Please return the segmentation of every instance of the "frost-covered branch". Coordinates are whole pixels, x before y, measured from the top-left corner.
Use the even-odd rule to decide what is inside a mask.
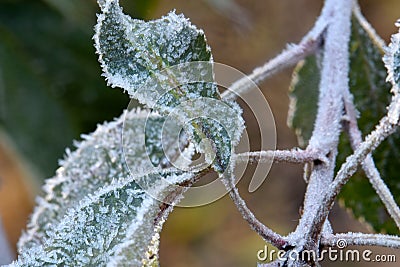
[[[232,84],[232,86],[222,93],[222,97],[227,100],[233,100],[238,96],[247,92],[254,88],[254,85],[260,83],[279,71],[287,67],[293,66],[306,57],[316,51],[320,42],[319,39],[308,39],[297,44],[291,45],[285,50],[262,66],[255,69],[253,71],[251,74],[239,80]]]
[[[307,35],[305,35],[300,43],[289,45],[287,49],[281,52],[280,54],[263,65],[253,70],[251,74],[233,83],[221,96],[227,100],[232,100],[241,95],[254,88],[254,83],[260,83],[279,71],[285,68],[296,64],[303,59],[317,50],[321,43],[322,36],[329,21],[329,17],[326,9],[323,9],[321,15],[316,22],[314,26]]]
[[[322,236],[321,243],[323,245],[332,247],[336,246],[340,241],[347,246],[355,245],[360,246],[377,246],[395,248],[400,248],[400,237],[396,236],[381,234],[375,234],[353,233],[345,233],[330,235],[326,235]]]
[[[272,161],[277,162],[281,162],[299,164],[315,161],[325,162],[327,160],[325,156],[318,153],[318,151],[301,150],[297,149],[293,149],[291,150],[271,150],[263,151],[249,152],[241,153],[236,155],[236,160],[243,161],[252,163],[256,162],[263,163]]]
[[[392,194],[386,184],[381,177],[380,174],[375,165],[372,155],[368,154],[361,165],[368,179],[382,201],[386,208],[388,212],[395,222],[398,228],[400,229],[400,209],[395,200]],[[349,135],[350,142],[353,150],[357,149],[362,141],[362,134],[357,124],[356,110],[353,101],[351,93],[347,92],[344,97],[345,109],[348,120],[346,129]]]
[[[331,207],[336,196],[347,181],[355,172],[358,166],[368,155],[371,152],[385,139],[396,131],[398,127],[400,114],[400,96],[398,58],[398,52],[400,49],[400,32],[392,36],[391,44],[386,48],[385,55],[383,59],[388,72],[387,80],[393,84],[392,91],[394,95],[388,109],[387,115],[381,119],[379,124],[373,132],[366,137],[364,142],[361,143],[355,151],[353,155],[349,156],[341,167],[333,183],[330,185],[331,189],[322,203],[327,207]],[[396,22],[396,26],[400,27],[400,23]]]
[[[293,236],[295,239],[300,238],[307,243],[303,246],[308,249],[317,250],[319,237],[328,214],[320,212],[319,209],[323,207],[323,199],[325,194],[328,194],[330,184],[334,175],[335,161],[341,127],[341,121],[343,108],[342,93],[348,90],[349,54],[348,46],[350,38],[350,21],[352,6],[352,2],[345,0],[335,1],[329,0],[325,2],[326,14],[331,20],[326,33],[320,85],[319,106],[313,133],[309,143],[308,149],[315,149],[320,150],[328,157],[328,162],[323,164],[315,164],[308,184],[304,204],[304,212],[299,224]]]
[[[233,177],[229,177],[223,180],[226,186],[229,191],[229,195],[244,219],[248,222],[249,226],[267,242],[271,243],[271,244],[280,249],[284,248],[288,244],[285,238],[266,226],[255,217],[255,216],[247,206],[245,202],[240,195],[238,190],[233,182]]]

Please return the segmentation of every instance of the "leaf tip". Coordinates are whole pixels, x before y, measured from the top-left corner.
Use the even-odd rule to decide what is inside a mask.
[[[391,39],[391,43],[385,49],[385,54],[383,58],[386,67],[388,72],[387,81],[392,83],[394,87],[394,93],[398,93],[399,89],[400,77],[400,29],[398,33],[392,35]],[[400,19],[396,21],[395,25],[400,28],[400,23]]]

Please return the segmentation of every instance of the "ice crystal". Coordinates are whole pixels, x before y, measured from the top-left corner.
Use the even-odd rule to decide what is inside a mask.
[[[392,35],[390,44],[385,50],[385,55],[383,59],[388,70],[388,75],[387,80],[391,82],[392,83],[394,87],[395,93],[398,93],[400,89],[400,35],[400,31],[399,29],[399,33]],[[400,19],[396,24],[397,27],[400,27]]]
[[[173,12],[157,20],[146,22],[133,19],[123,13],[118,0],[98,0],[102,12],[99,16],[94,38],[99,59],[108,83],[122,88],[154,112],[135,110],[127,112],[113,122],[102,125],[92,134],[82,136],[83,141],[76,143],[77,148],[73,153],[67,149],[65,159],[61,161],[55,177],[48,180],[44,187],[44,197],[38,198],[36,207],[27,229],[19,241],[20,256],[13,266],[80,266],[84,265],[97,266],[152,266],[158,264],[157,259],[159,236],[163,223],[174,205],[182,196],[183,189],[177,190],[176,185],[192,179],[195,174],[190,171],[190,158],[195,148],[204,153],[216,171],[222,175],[225,169],[233,167],[230,161],[234,146],[238,144],[244,126],[240,107],[235,103],[221,100],[214,78],[211,54],[203,32],[192,25],[184,17]],[[168,205],[162,204],[156,200],[168,200]],[[182,142],[186,149],[181,153]],[[182,128],[187,133],[182,135]],[[190,137],[192,145],[186,137]]]
[[[94,38],[97,51],[106,79],[111,86],[117,86],[127,90],[130,95],[145,104],[153,103],[155,97],[148,88],[144,89],[144,84],[158,72],[168,67],[192,61],[211,61],[211,53],[205,39],[204,33],[191,24],[183,15],[178,15],[172,12],[160,19],[146,22],[129,17],[123,13],[118,0],[108,0],[100,4],[103,13],[99,15]]]
[[[160,203],[144,192],[151,189],[152,195],[161,199],[169,193],[169,184],[161,181],[162,177],[173,185],[191,177],[191,173],[183,173],[177,170],[161,171],[159,167],[154,167],[147,157],[153,157],[152,151],[147,155],[145,144],[145,123],[151,132],[159,128],[162,118],[158,115],[147,111],[133,110],[125,113],[113,122],[102,124],[92,135],[83,135],[83,141],[77,144],[77,149],[73,152],[66,151],[66,158],[60,162],[62,166],[58,169],[55,177],[47,180],[44,187],[45,195],[37,200],[37,205],[29,223],[27,232],[23,234],[19,242],[20,257],[15,266],[34,266],[35,261],[38,265],[55,263],[73,266],[105,263],[128,257],[124,254],[115,254],[119,246],[134,247],[134,255],[129,254],[127,261],[135,262],[145,258],[145,253],[157,233],[156,228],[161,229],[162,223],[154,224],[155,218],[168,215],[160,212]],[[130,167],[130,173],[124,161],[122,150],[122,130],[124,126],[124,147],[131,152],[125,155],[126,162],[135,162]],[[157,161],[161,161],[166,155],[156,153]],[[162,145],[154,143],[154,147]],[[136,184],[139,180],[141,187]]]
[[[388,71],[387,81],[391,82],[393,86],[392,91],[394,93],[394,97],[391,106],[389,107],[389,111],[388,115],[390,123],[397,124],[399,120],[400,114],[400,54],[400,28],[397,34],[392,35],[390,44],[385,50],[385,56],[382,58]],[[394,24],[398,27],[400,27],[400,19]]]
[[[158,236],[163,220],[163,208],[160,212],[161,203],[146,194],[136,183],[134,178],[129,177],[113,182],[82,199],[77,206],[69,209],[62,218],[59,223],[48,229],[46,233],[47,237],[37,246],[24,250],[14,266],[33,266],[34,264],[42,266],[52,264],[67,266],[103,266],[107,265],[116,266],[141,266],[147,258],[149,248],[155,254],[153,246]],[[174,184],[191,178],[192,174],[188,173],[182,173],[176,170],[167,170],[152,173],[142,177],[151,181],[153,191],[157,191],[160,197],[167,197],[171,192],[156,181],[162,177]]]
[[[109,0],[99,3],[103,13],[98,18],[96,33],[94,37],[97,51],[106,79],[111,86],[121,87],[140,102],[157,111],[163,116],[175,111],[175,120],[182,122],[182,128],[189,131],[189,137],[195,142],[197,150],[208,153],[209,159],[211,154],[216,155],[213,166],[216,171],[223,172],[228,164],[233,146],[237,144],[244,128],[240,108],[234,103],[221,102],[217,86],[214,82],[213,66],[210,50],[206,43],[204,33],[193,25],[181,15],[177,15],[173,12],[160,19],[146,22],[133,19],[123,13],[118,0]],[[153,141],[160,139],[161,131],[154,131],[145,142],[154,153],[154,158],[150,158],[153,164],[160,164],[156,155],[163,153],[156,146],[152,145]],[[205,138],[211,139],[213,146],[213,151],[203,151],[200,142]],[[202,103],[201,107],[188,107],[187,103],[199,103],[199,98]],[[218,104],[212,103],[207,99],[217,99]],[[224,130],[218,130],[218,126],[224,126]]]
[[[215,170],[220,173],[224,172],[229,164],[233,149],[239,142],[244,126],[244,122],[241,116],[241,109],[236,103],[230,102],[226,102],[208,99],[208,101],[202,99],[198,101],[191,101],[182,106],[177,115],[184,114],[185,120],[191,122],[184,125],[186,131],[197,146],[197,150],[205,154],[207,158],[213,157],[212,164]],[[210,140],[212,151],[207,151],[207,148],[201,146],[203,140]]]

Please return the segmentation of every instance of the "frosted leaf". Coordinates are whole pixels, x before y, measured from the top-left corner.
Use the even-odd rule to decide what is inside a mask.
[[[206,158],[212,158],[211,154],[216,156],[212,163],[214,168],[217,172],[222,173],[229,163],[232,148],[238,143],[244,128],[244,123],[241,115],[242,111],[238,105],[234,102],[227,102],[216,97],[212,97],[215,85],[213,82],[202,82],[201,80],[213,79],[212,75],[208,76],[207,71],[212,69],[212,64],[206,63],[196,63],[196,65],[190,64],[180,65],[177,69],[173,67],[162,71],[162,74],[167,73],[167,81],[173,80],[177,85],[173,88],[178,88],[177,91],[169,90],[165,93],[161,95],[153,106],[163,114],[167,114],[175,120],[180,122],[185,130],[188,134],[190,140],[195,144],[198,151],[202,153],[206,153]],[[207,151],[203,149],[200,144],[205,138],[212,142],[212,149]],[[167,89],[171,86],[168,81],[166,85],[160,85]],[[200,73],[205,70],[205,78]],[[185,81],[185,77],[190,77],[189,81]],[[183,73],[184,77],[178,76]]]
[[[188,101],[180,105],[179,110],[171,112],[171,116],[176,116],[177,120],[182,118],[187,123],[183,126],[196,146],[198,151],[204,153],[206,157],[211,159],[213,168],[219,173],[223,173],[229,164],[233,150],[240,140],[241,134],[244,129],[244,122],[241,116],[241,109],[235,102],[225,102],[218,100],[202,98],[194,101]],[[211,146],[202,146],[207,139],[211,144]],[[210,149],[212,151],[206,151]]]
[[[212,108],[216,109],[213,113],[219,113],[217,123],[222,117],[227,118],[229,124],[223,135],[221,131],[217,133],[210,132],[215,120],[206,121],[202,119],[201,125],[196,125],[200,120],[188,120],[188,114],[193,114],[192,109],[182,110],[181,105],[187,101],[192,101],[202,98],[220,99],[217,86],[214,82],[213,66],[210,50],[206,43],[203,31],[199,30],[181,15],[177,15],[173,12],[160,19],[146,22],[133,19],[123,13],[118,0],[99,1],[103,13],[99,15],[94,38],[97,51],[106,79],[111,86],[117,86],[123,88],[134,98],[163,115],[167,115],[175,109],[179,110],[175,119],[194,125],[189,133],[189,137],[196,145],[197,150],[203,152],[199,143],[204,137],[210,138],[214,145],[212,151],[216,156],[212,166],[219,172],[223,172],[229,162],[232,146],[237,144],[244,127],[240,108],[234,103],[228,103],[221,101],[221,106],[232,105],[229,114],[215,104]],[[147,145],[157,153],[158,148],[152,145],[152,140],[158,137],[161,133],[156,131],[145,141]],[[155,164],[159,164],[155,156],[151,161]],[[196,113],[200,116],[210,119],[207,115]],[[186,124],[185,131],[189,128]],[[212,107],[204,107],[208,109]]]
[[[127,91],[131,96],[148,105],[151,101],[155,101],[154,97],[148,91],[144,84],[147,80],[161,70],[171,66],[193,61],[211,61],[211,54],[210,49],[207,45],[204,33],[191,24],[183,15],[178,15],[172,12],[160,19],[146,22],[129,17],[123,13],[118,0],[99,1],[103,13],[98,16],[98,22],[96,26],[95,45],[103,71],[109,85],[120,87]],[[215,89],[213,95],[217,94]]]
[[[172,13],[158,20],[147,22],[132,19],[123,14],[117,0],[100,0],[99,4],[103,13],[99,16],[94,39],[104,73],[110,85],[121,87],[144,104],[159,112],[162,116],[144,111],[129,111],[113,122],[102,125],[93,134],[82,136],[83,140],[74,152],[66,151],[66,158],[62,161],[55,177],[47,181],[44,187],[45,195],[39,199],[26,233],[21,238],[19,244],[20,256],[14,266],[66,265],[70,266],[129,265],[136,266],[157,264],[159,233],[163,223],[185,189],[176,190],[176,185],[186,182],[195,175],[191,172],[185,172],[172,168],[162,170],[169,166],[168,157],[170,153],[174,154],[174,139],[167,138],[160,141],[160,129],[170,111],[178,110],[175,120],[192,123],[185,127],[191,138],[200,140],[195,145],[200,150],[211,150],[199,142],[204,138],[211,139],[216,157],[213,163],[215,169],[221,173],[229,164],[234,145],[238,144],[244,125],[238,104],[221,101],[214,81],[211,54],[202,31],[196,29],[183,16]],[[220,102],[212,106],[197,105],[182,110],[182,104],[199,98],[212,99]],[[185,62],[204,61],[208,64],[195,64],[185,72]],[[166,127],[167,136],[182,129]],[[190,144],[184,155],[191,155],[194,147]],[[154,199],[167,200],[170,205],[163,204]],[[172,72],[169,66],[178,66]],[[193,114],[199,115],[191,120]],[[213,118],[218,118],[214,124]],[[183,161],[178,156],[177,161]],[[122,127],[124,132],[122,141]]]
[[[391,43],[389,45],[385,50],[385,55],[383,59],[388,72],[387,80],[391,82],[393,84],[395,93],[399,93],[400,83],[400,31],[399,29],[399,33],[392,35],[391,39]],[[397,21],[396,26],[399,27],[400,25]]]
[[[138,187],[133,176],[113,182],[81,200],[77,206],[69,209],[58,224],[48,229],[46,233],[47,237],[37,246],[23,250],[14,266],[41,266],[55,264],[65,266],[148,266],[149,261],[156,258],[159,233],[167,215],[173,208],[155,200]],[[158,182],[161,177],[174,184],[186,181],[193,177],[192,173],[183,173],[177,170],[171,169],[163,171],[154,172],[140,178],[150,180],[151,188],[146,188],[157,192],[159,198],[175,197],[175,201],[179,201],[180,195],[175,194],[167,185]]]
[[[300,147],[307,147],[310,137],[311,139],[318,107],[318,97],[319,93],[318,89],[320,80],[319,57],[315,55],[313,55],[302,61],[296,66],[292,76],[292,81],[289,89],[290,93],[289,95],[290,99],[289,109],[287,122],[288,126],[295,131]]]
[[[179,133],[181,129],[176,127],[176,124],[165,124],[165,118],[161,117],[152,119],[146,122],[144,126],[144,132],[141,132],[139,136],[126,133],[128,127],[124,127],[124,135],[131,136],[136,139],[141,138],[145,144],[146,149],[146,153],[149,155],[149,159],[152,163],[154,167],[158,166],[162,167],[165,165],[170,163],[169,161],[174,159],[174,158],[179,152],[179,144],[175,142],[175,133]],[[130,159],[135,159],[129,156],[129,151],[125,150],[125,154],[127,154],[127,162],[130,167],[136,165],[135,161],[129,163]],[[129,142],[132,140],[126,139],[124,142],[124,147],[129,147]]]
[[[66,158],[60,162],[61,166],[57,171],[56,176],[47,180],[44,186],[44,197],[38,198],[36,207],[28,225],[28,231],[21,236],[18,246],[20,252],[26,254],[26,250],[35,248],[49,238],[49,231],[62,220],[68,210],[76,206],[87,196],[94,193],[103,186],[118,181],[126,180],[131,175],[124,161],[122,150],[122,127],[124,131],[125,150],[129,149],[129,153],[125,153],[125,162],[131,162],[130,171],[135,175],[153,172],[155,168],[148,158],[155,156],[158,162],[163,161],[165,154],[153,153],[152,149],[146,151],[145,142],[145,124],[151,132],[162,124],[163,119],[157,114],[139,110],[134,110],[124,113],[121,117],[112,122],[99,125],[96,131],[89,135],[82,135],[83,141],[76,144],[77,148],[74,152],[66,151]],[[104,199],[95,214],[108,214],[113,208],[108,205],[104,205]],[[133,185],[126,190],[131,192],[128,198],[129,202],[135,201],[135,195],[140,188]],[[161,146],[161,144],[154,143],[153,146]],[[122,192],[115,191],[116,196]],[[96,253],[95,249],[89,253]],[[151,223],[155,218],[149,220]],[[154,184],[158,181],[154,179]]]
[[[354,98],[354,103],[357,110],[357,123],[364,137],[374,130],[379,121],[388,113],[387,107],[391,101],[392,95],[390,91],[393,85],[385,81],[387,74],[382,57],[384,53],[383,44],[374,31],[370,29],[371,26],[365,23],[356,16],[352,22],[352,36],[350,44],[350,67],[349,80],[350,90]],[[367,223],[377,232],[384,232],[390,234],[399,234],[398,228],[386,210],[385,206],[380,200],[375,190],[371,185],[363,171],[358,171],[354,175],[343,188],[339,196],[340,202],[346,206],[352,213],[355,217],[361,219],[362,222]],[[386,139],[373,153],[374,162],[383,180],[390,190],[396,202],[400,203],[399,187],[400,183],[397,170],[394,166],[398,163],[398,159],[400,143],[399,133],[395,133]],[[338,159],[337,166],[341,166],[348,156],[353,153],[349,140],[345,134],[340,137]]]

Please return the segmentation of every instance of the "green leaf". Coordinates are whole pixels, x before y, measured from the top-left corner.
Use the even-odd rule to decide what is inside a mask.
[[[137,99],[148,107],[158,111],[162,116],[173,114],[175,120],[185,122],[182,126],[187,132],[189,137],[195,144],[198,151],[206,153],[206,158],[214,158],[212,165],[217,172],[222,173],[228,165],[233,148],[239,141],[244,125],[241,115],[241,110],[236,103],[222,101],[213,77],[213,67],[210,49],[206,42],[204,32],[198,29],[181,15],[176,15],[173,11],[160,19],[146,22],[141,20],[135,20],[123,13],[118,0],[104,0],[98,1],[103,13],[99,15],[94,38],[97,51],[104,74],[109,85],[119,87],[128,92],[130,96]],[[215,120],[219,121],[222,116],[231,118],[219,124],[224,126],[224,131],[211,131]],[[200,143],[208,138],[213,144],[211,150],[206,148]],[[205,113],[205,109],[215,109],[208,113],[219,114],[212,117]],[[219,101],[220,105],[208,105],[211,99]],[[197,117],[204,117],[200,121]],[[203,101],[202,105],[197,101]]]
[[[157,255],[150,255],[149,253],[157,253],[158,238],[162,225],[172,208],[154,199],[164,199],[172,194],[178,194],[174,185],[192,178],[194,174],[173,169],[162,170],[153,166],[149,158],[158,157],[158,154],[147,154],[144,142],[146,123],[151,130],[160,127],[160,116],[146,111],[133,111],[124,114],[113,122],[102,125],[91,135],[83,136],[84,140],[77,145],[77,151],[68,152],[55,177],[47,180],[44,188],[46,196],[38,199],[38,204],[31,218],[28,228],[19,241],[20,256],[16,266],[54,263],[71,266],[92,265],[99,266],[109,262],[127,262],[137,267],[143,258],[149,261],[157,259]],[[124,129],[124,154],[121,137],[122,129]],[[161,178],[167,179],[164,183]]]
[[[126,90],[133,97],[137,99],[142,103],[151,106],[157,101],[152,93],[156,88],[143,89],[144,84],[155,74],[168,67],[194,61],[211,61],[211,52],[206,42],[203,31],[199,30],[181,15],[177,15],[172,12],[160,19],[146,22],[141,20],[136,20],[124,14],[117,0],[106,0],[102,9],[103,13],[99,15],[94,38],[99,59],[103,69],[104,74],[110,86],[117,86]],[[193,91],[197,92],[202,91],[205,96],[215,98],[219,96],[216,86],[203,91],[201,86],[196,86]],[[173,98],[182,97],[180,88],[174,88]]]
[[[392,96],[390,93],[391,85],[385,82],[387,74],[382,58],[383,54],[383,50],[376,38],[368,31],[361,26],[358,20],[354,17],[352,21],[352,40],[350,44],[351,63],[350,82],[350,89],[353,95],[356,107],[360,114],[358,124],[364,136],[371,132],[379,121],[387,112],[387,107],[391,100]],[[375,231],[393,234],[398,234],[399,231],[363,172],[359,171],[344,187],[339,197],[346,207],[350,208],[357,218],[362,218],[373,227]],[[400,152],[400,133],[395,133],[379,146],[373,154],[374,161],[383,179],[388,186],[394,197],[397,203],[400,203],[400,180],[398,176],[397,165],[399,164]],[[340,152],[338,158],[338,162],[343,162],[345,158],[351,151],[347,140],[341,137]]]
[[[290,103],[288,118],[288,124],[295,132],[297,136],[299,145],[304,148],[308,145],[308,142],[311,137],[317,112],[318,106],[319,85],[320,79],[319,59],[318,56],[313,55],[302,61],[297,65],[294,71],[289,91]]]
[[[84,199],[75,207],[68,210],[59,223],[47,231],[48,238],[42,240],[43,244],[23,251],[14,266],[28,266],[52,264],[71,266],[104,266],[108,264],[114,266],[151,266],[152,262],[157,255],[145,255],[149,250],[154,251],[153,245],[158,245],[159,232],[167,214],[162,204],[151,197],[138,186],[133,178],[125,178],[118,182],[114,182],[100,189]],[[141,177],[152,184],[153,191],[157,191],[158,197],[166,197],[171,193],[167,187],[162,187],[157,183],[162,177],[173,184],[189,180],[193,175],[189,173],[181,173],[177,171],[164,171],[158,173],[154,173]]]
[[[385,65],[388,71],[388,75],[387,80],[391,82],[393,86],[393,90],[395,94],[399,94],[400,82],[400,31],[396,34],[392,35],[390,45],[386,48],[385,53],[384,59]],[[397,21],[396,24],[397,27],[400,27],[400,21]]]
[[[385,82],[387,74],[382,58],[383,54],[383,49],[380,44],[380,38],[368,29],[364,28],[355,15],[352,19],[352,32],[350,46],[350,89],[353,95],[356,107],[360,114],[358,124],[364,136],[372,131],[379,121],[387,112],[387,107],[393,97],[390,93],[391,85]],[[310,57],[296,68],[291,88],[291,103],[289,115],[289,125],[294,128],[299,138],[299,145],[306,147],[311,136],[317,108],[318,99],[319,71],[317,62],[314,57]],[[394,222],[390,217],[381,201],[362,171],[358,171],[344,187],[339,197],[340,201],[353,212],[354,216],[370,224],[377,231],[398,234],[399,232]],[[373,154],[374,159],[377,167],[396,200],[400,204],[400,182],[396,168],[399,162],[400,154],[400,134],[396,133],[383,142]],[[352,152],[351,146],[346,136],[342,135],[340,140],[337,164],[338,168]],[[393,53],[392,62],[397,58],[399,54]],[[396,73],[391,76],[396,78]]]

